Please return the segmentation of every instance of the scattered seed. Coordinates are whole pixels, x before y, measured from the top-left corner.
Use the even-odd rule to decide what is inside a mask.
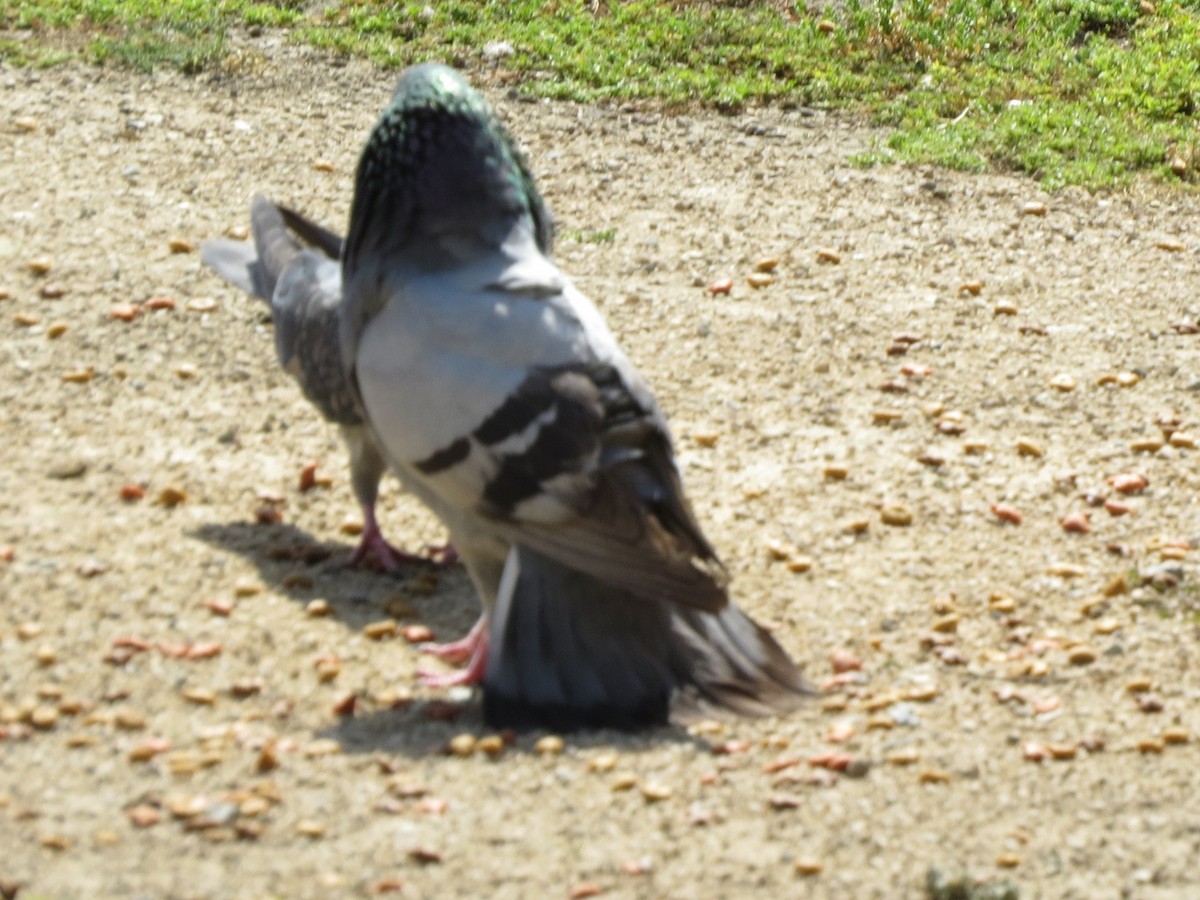
[[[929,702],[939,696],[940,690],[936,685],[928,684],[911,688],[903,692],[903,699],[908,701],[917,702]]]
[[[833,671],[837,674],[854,671],[860,671],[862,668],[862,662],[860,658],[851,651],[846,649],[836,649],[830,653],[830,661]]]
[[[664,784],[656,782],[646,782],[641,785],[641,791],[642,795],[647,802],[658,802],[669,798],[673,792],[671,788]]]
[[[720,432],[710,429],[699,429],[691,432],[690,437],[699,447],[710,448],[715,447],[720,437]]]
[[[1055,376],[1050,382],[1051,387],[1063,392],[1069,392],[1075,389],[1077,382],[1073,376],[1064,373]]]
[[[843,532],[849,534],[863,534],[869,531],[871,522],[870,518],[862,517],[847,521],[842,527]]]
[[[1182,242],[1176,239],[1170,238],[1166,238],[1155,241],[1155,247],[1170,252],[1182,252],[1186,249],[1186,245]]]
[[[321,159],[313,163],[314,170],[327,173],[333,172],[336,169],[331,161]]]
[[[932,626],[932,631],[942,634],[951,634],[956,632],[961,619],[958,614],[950,614],[935,620]]]
[[[723,278],[714,281],[709,284],[707,289],[710,293],[715,295],[724,294],[728,294],[732,290],[734,283],[732,279],[728,278]]]
[[[475,752],[477,743],[476,738],[468,732],[454,736],[447,744],[447,752],[451,755],[462,757],[469,757]]]
[[[919,761],[920,757],[919,751],[913,746],[898,749],[888,754],[886,758],[888,763],[895,766],[905,766],[912,765]]]
[[[1048,755],[1048,751],[1045,746],[1036,742],[1030,741],[1022,744],[1022,755],[1026,760],[1034,762],[1042,762]]]
[[[1134,494],[1141,493],[1148,485],[1149,481],[1145,476],[1139,473],[1122,473],[1108,477],[1108,484],[1120,493],[1127,494]]]
[[[844,720],[832,724],[828,730],[825,737],[826,742],[831,743],[843,743],[849,740],[855,736],[856,730],[852,723]]]
[[[1139,694],[1146,693],[1152,690],[1153,686],[1153,681],[1147,677],[1139,677],[1128,682],[1125,687],[1126,692],[1132,694]]]
[[[157,824],[161,821],[162,817],[161,811],[155,807],[144,804],[140,804],[129,809],[126,813],[128,819],[135,827],[142,828],[147,828]]]
[[[1047,215],[1048,211],[1048,206],[1044,203],[1040,201],[1029,201],[1024,204],[1021,211],[1023,215],[1043,217]]]
[[[395,637],[398,631],[398,623],[393,619],[390,618],[370,623],[363,627],[363,635],[370,639],[378,641]]]
[[[208,689],[198,688],[190,688],[182,691],[181,696],[186,700],[197,705],[211,705],[215,704],[216,696],[214,692]]]
[[[774,271],[778,267],[780,260],[776,257],[765,257],[756,261],[755,268],[757,271],[765,273]]]
[[[1054,563],[1046,568],[1046,573],[1050,575],[1066,579],[1077,578],[1083,577],[1087,574],[1087,570],[1081,565],[1065,563]]]
[[[1164,739],[1157,737],[1139,739],[1136,744],[1137,750],[1143,754],[1162,754],[1165,744]]]
[[[872,411],[871,415],[873,423],[879,425],[889,425],[901,421],[904,415],[902,411],[885,409],[877,409]]]
[[[40,316],[32,313],[19,312],[14,315],[13,319],[15,323],[23,327],[32,327],[40,324],[41,320]]]
[[[324,826],[314,820],[308,819],[303,819],[296,823],[294,831],[300,835],[315,840],[324,837],[326,830]]]
[[[243,699],[260,694],[264,686],[262,681],[258,679],[241,679],[232,683],[229,688],[230,695],[237,699]]]
[[[27,263],[27,267],[30,272],[36,276],[44,276],[52,269],[52,260],[48,257],[39,257],[31,260]]]
[[[217,307],[216,301],[210,298],[193,298],[187,302],[186,307],[189,311],[200,313],[207,313],[215,311]]]
[[[932,367],[924,364],[912,363],[905,363],[900,368],[901,374],[907,377],[919,380],[931,376],[934,371]]]
[[[1019,438],[1016,442],[1016,447],[1018,454],[1025,457],[1038,458],[1044,455],[1044,450],[1039,444],[1031,439],[1025,438]]]
[[[638,780],[635,774],[628,772],[623,772],[615,774],[610,784],[610,790],[613,792],[622,792],[630,790],[637,785]]]
[[[1018,314],[1019,310],[1015,303],[1008,301],[999,301],[993,308],[993,314],[997,316],[1003,315],[1006,316],[1014,316]]]
[[[1047,751],[1052,759],[1060,761],[1067,761],[1075,758],[1078,750],[1078,745],[1071,743],[1051,743],[1047,745]]]
[[[43,731],[53,729],[57,723],[59,718],[59,713],[57,709],[49,706],[39,705],[32,710],[29,715],[29,722],[33,727]]]
[[[839,464],[832,464],[824,467],[823,472],[823,476],[826,480],[837,481],[843,481],[848,477],[849,471],[847,466]]]
[[[115,319],[126,322],[133,321],[139,314],[140,310],[138,306],[134,304],[119,304],[112,307],[109,312],[109,317]]]
[[[817,860],[810,858],[801,858],[794,861],[794,870],[797,875],[808,877],[816,876],[821,874],[823,870],[823,863]]]
[[[1172,433],[1169,439],[1169,443],[1173,447],[1188,449],[1195,449],[1197,446],[1197,438],[1190,433],[1179,431]]]
[[[196,248],[194,242],[181,237],[174,237],[169,240],[168,246],[171,252],[176,254],[193,252]]]
[[[329,616],[333,610],[326,599],[317,598],[309,602],[305,607],[305,611],[308,616],[315,618]]]
[[[840,264],[842,258],[840,253],[836,250],[831,248],[824,247],[816,249],[816,258],[818,262],[830,264]]]
[[[1020,865],[1021,861],[1021,857],[1014,853],[1001,853],[996,860],[996,866],[1003,868],[1014,868]]]
[[[970,280],[959,285],[958,292],[961,294],[968,294],[974,296],[978,295],[983,291],[984,283],[980,280]]]
[[[1165,745],[1177,745],[1189,743],[1191,738],[1190,732],[1187,728],[1180,726],[1173,726],[1164,730],[1161,736]]]
[[[183,503],[187,500],[187,494],[183,489],[176,486],[168,486],[161,490],[156,500],[157,504],[170,508],[175,507]]]
[[[591,882],[584,882],[573,886],[568,893],[569,900],[584,900],[584,898],[596,897],[604,893],[604,889],[601,885]]]
[[[56,282],[49,282],[41,286],[38,291],[39,295],[46,299],[58,299],[65,295],[66,289],[64,286]]]
[[[1120,629],[1121,625],[1120,621],[1114,618],[1109,617],[1098,620],[1094,625],[1093,628],[1094,633],[1101,635],[1111,635]]]
[[[1134,696],[1135,701],[1140,711],[1144,713],[1151,714],[1157,713],[1162,711],[1164,706],[1162,700],[1154,694],[1146,693],[1139,693]]]
[[[85,367],[87,368],[69,370],[61,376],[62,381],[69,383],[83,384],[92,381],[95,375],[93,367]]]
[[[997,592],[990,595],[988,601],[989,609],[993,611],[1005,614],[1010,614],[1016,610],[1016,601],[1011,596]]]
[[[331,709],[336,716],[343,717],[350,717],[355,714],[358,697],[356,693],[351,692],[347,692],[336,697]]]
[[[1089,665],[1096,661],[1098,657],[1097,652],[1091,647],[1085,644],[1081,644],[1071,648],[1068,652],[1068,661],[1071,665],[1080,666]]]
[[[168,752],[171,748],[171,742],[165,738],[159,737],[151,737],[138,742],[129,750],[128,759],[133,762],[145,762],[162,753]]]
[[[881,520],[886,525],[900,527],[910,526],[913,521],[913,514],[906,506],[899,504],[885,504],[881,510]]]
[[[228,617],[232,612],[234,608],[234,603],[230,600],[223,598],[208,598],[203,603],[204,607],[209,610],[212,614],[222,617]]]
[[[481,752],[490,757],[497,757],[503,752],[507,745],[502,735],[489,735],[479,739],[476,743],[476,748]]]
[[[235,597],[242,598],[255,596],[263,592],[264,588],[262,584],[253,578],[243,576],[238,578],[234,583],[233,590]]]
[[[922,769],[918,776],[918,782],[925,784],[941,784],[948,783],[952,780],[952,776],[948,771],[937,769]]]
[[[434,640],[434,633],[427,626],[419,624],[414,624],[403,627],[400,632],[405,641],[411,644],[419,644],[429,642]]]
[[[118,709],[114,714],[113,719],[114,724],[120,729],[132,731],[141,729],[145,727],[145,718],[143,714],[136,710],[126,707]]]
[[[340,658],[335,655],[320,656],[315,660],[314,665],[319,682],[327,683],[336,679],[341,672],[342,666]]]
[[[760,289],[768,286],[774,283],[775,279],[773,275],[755,272],[747,276],[747,281],[750,286],[756,289]]]
[[[172,310],[176,308],[176,302],[173,298],[166,296],[155,296],[150,298],[143,304],[145,309],[153,311],[168,310]]]
[[[1000,521],[1016,525],[1020,525],[1023,520],[1022,514],[1014,507],[1010,505],[1002,503],[994,503],[989,506],[991,511]]]
[[[1060,519],[1060,526],[1065,532],[1072,533],[1086,533],[1090,531],[1090,525],[1088,515],[1085,511],[1075,511]]]
[[[562,738],[556,735],[545,735],[536,741],[534,747],[535,753],[545,756],[556,756],[562,753],[564,746],[564,742]]]
[[[1103,503],[1103,508],[1112,516],[1116,517],[1125,515],[1134,512],[1133,507],[1126,503],[1115,499],[1106,499]]]

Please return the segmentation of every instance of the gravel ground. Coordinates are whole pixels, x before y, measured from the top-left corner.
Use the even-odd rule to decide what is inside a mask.
[[[1028,180],[910,168],[856,169],[847,159],[884,138],[858,123],[806,110],[758,110],[731,116],[520,103],[487,71],[474,74],[526,150],[560,226],[559,262],[598,303],[670,416],[695,510],[732,571],[738,604],[771,626],[825,694],[789,718],[639,734],[522,735],[507,743],[483,728],[476,699],[416,687],[415,630],[456,637],[478,613],[461,569],[388,575],[346,569],[356,511],[341,444],[276,364],[266,307],[219,283],[188,249],[246,223],[249,197],[260,190],[343,229],[358,149],[389,95],[394,74],[259,40],[246,45],[241,72],[196,77],[63,67],[42,71],[0,69],[0,397],[5,458],[0,484],[0,896],[61,898],[443,897],[925,897],[928,869],[1028,898],[1194,897],[1200,894],[1196,730],[1200,728],[1197,569],[1200,408],[1200,212],[1192,195],[1146,187],[1120,195],[1044,194]],[[437,522],[388,479],[380,508],[385,534],[410,548],[443,540]],[[299,472],[311,460],[331,483],[301,493]],[[747,279],[769,258],[773,283],[755,289]]]

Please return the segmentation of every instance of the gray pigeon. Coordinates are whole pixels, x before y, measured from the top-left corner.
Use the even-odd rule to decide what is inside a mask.
[[[202,246],[201,260],[228,282],[270,303],[275,330],[276,349],[280,364],[297,381],[306,397],[329,422],[337,424],[350,453],[352,486],[363,511],[364,531],[350,561],[354,566],[372,559],[386,571],[397,571],[402,564],[425,559],[393,548],[383,537],[374,514],[379,483],[388,466],[370,428],[365,423],[344,370],[338,340],[339,309],[342,303],[341,238],[296,212],[275,204],[262,196],[254,196],[251,205],[252,243],[223,239],[207,242]]]
[[[492,727],[640,727],[722,713],[765,715],[786,712],[811,690],[778,642],[729,602],[725,572],[685,498],[665,417],[593,305],[549,259],[550,218],[522,157],[481,96],[450,68],[427,63],[404,72],[360,159],[343,262],[342,351],[371,427],[400,481],[442,518],[483,602],[486,626],[474,630],[474,658],[455,681],[482,680],[485,718]]]

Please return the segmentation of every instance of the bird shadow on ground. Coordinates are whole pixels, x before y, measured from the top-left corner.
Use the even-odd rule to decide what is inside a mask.
[[[463,737],[469,735],[477,744],[482,739],[497,736],[503,740],[503,749],[496,748],[497,753],[539,755],[557,751],[548,749],[538,742],[550,733],[546,730],[501,731],[488,727],[483,719],[480,696],[477,690],[470,699],[462,703],[443,700],[416,701],[404,709],[389,709],[346,718],[321,732],[322,737],[336,739],[346,753],[379,754],[384,765],[389,756],[423,757],[433,754],[455,752],[450,748],[453,740],[459,752],[484,754],[483,746],[470,749]],[[585,751],[617,747],[626,752],[648,750],[667,744],[690,744],[707,751],[710,743],[680,727],[661,726],[636,732],[599,729],[574,731],[561,735],[564,750]]]
[[[395,575],[349,567],[346,563],[352,548],[341,542],[323,542],[291,523],[260,524],[240,521],[201,525],[189,535],[219,549],[237,554],[254,564],[264,585],[304,606],[317,598],[327,601],[330,615],[352,632],[389,615],[400,619],[402,624],[421,622],[438,637],[463,635],[478,617],[478,599],[462,566],[447,568],[417,564]],[[361,698],[354,711],[318,733],[337,741],[345,753],[380,755],[384,767],[389,756],[416,758],[446,752],[452,738],[466,734],[478,739],[499,734],[485,723],[479,692],[460,688],[447,691],[417,689],[411,694],[402,691],[392,707],[378,707],[376,698]],[[610,730],[575,731],[564,737],[565,746],[578,751],[610,746],[633,752],[669,743],[708,744],[681,728],[664,726],[633,733]],[[504,753],[536,753],[535,745],[544,730],[515,733],[503,732]]]
[[[438,638],[465,634],[479,614],[479,604],[465,570],[460,566],[444,567],[414,563],[396,575],[348,566],[347,561],[353,548],[341,542],[322,542],[292,523],[263,524],[240,522],[204,524],[189,534],[213,547],[238,554],[255,565],[263,584],[304,606],[320,598],[329,605],[329,615],[351,630],[360,630],[368,624],[390,616],[405,624],[424,623]]]

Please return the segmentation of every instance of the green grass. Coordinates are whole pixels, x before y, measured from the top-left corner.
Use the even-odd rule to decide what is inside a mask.
[[[1152,6],[1133,0],[851,0],[830,7],[824,20],[806,13],[806,3],[774,0],[434,0],[426,2],[352,0],[248,2],[241,0],[9,0],[0,7],[0,57],[21,65],[46,65],[70,56],[146,69],[166,65],[193,72],[230,64],[228,31],[246,27],[285,30],[291,39],[394,67],[434,58],[469,67],[497,66],[527,94],[581,101],[639,101],[676,109],[701,105],[730,110],[765,104],[846,109],[891,127],[891,137],[855,162],[912,161],[974,171],[990,169],[1026,173],[1051,188],[1072,183],[1099,189],[1145,175],[1169,181],[1192,180],[1200,155],[1200,0],[1165,0]],[[487,43],[506,41],[513,51],[495,60],[484,59]]]

